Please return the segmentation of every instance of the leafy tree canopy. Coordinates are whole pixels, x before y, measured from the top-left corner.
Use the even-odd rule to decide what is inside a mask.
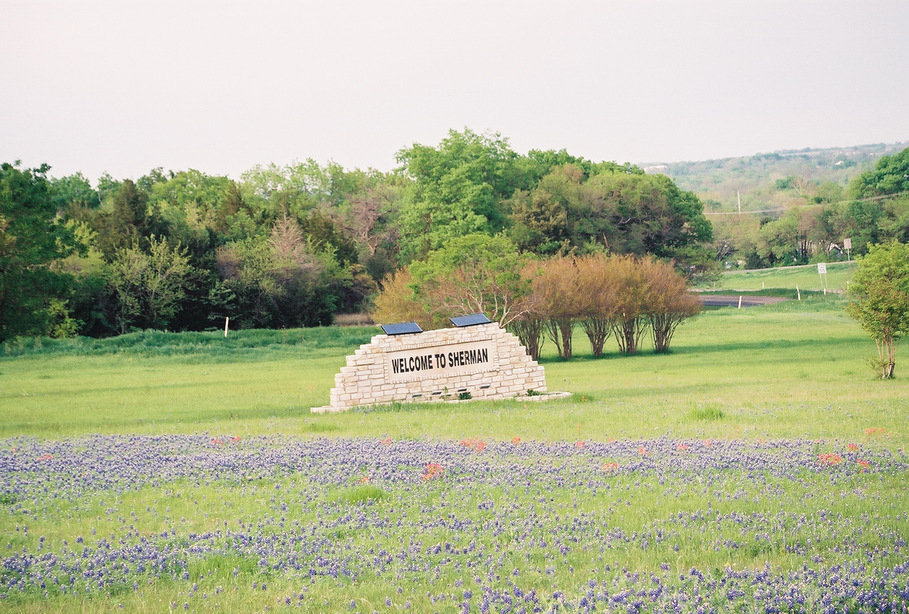
[[[703,214],[703,206],[695,195],[679,190],[670,179],[662,175],[646,175],[632,168],[567,164],[552,169],[531,191],[517,191],[510,201],[513,224],[510,232],[522,249],[544,254],[573,251],[582,253],[600,250],[641,255],[648,253],[664,257],[677,257],[683,249],[712,239],[712,227]]]
[[[895,241],[887,244],[872,246],[867,255],[859,259],[859,264],[849,288],[850,303],[847,308],[849,314],[868,332],[878,345],[878,359],[874,362],[883,380],[893,377],[894,370],[896,345],[899,339],[909,333],[909,246]]]
[[[850,186],[850,192],[854,198],[863,198],[909,192],[909,147],[896,154],[882,157],[873,170],[864,172],[854,180]]]
[[[16,165],[5,163],[0,166],[0,340],[23,334],[43,334],[49,332],[51,299],[65,296],[65,276],[53,272],[49,266],[54,260],[64,257],[75,249],[71,229],[59,222],[50,183],[47,178],[48,166],[22,170]],[[59,311],[59,301],[53,308]]]
[[[405,259],[421,258],[431,251],[441,247],[454,237],[475,233],[493,234],[504,228],[507,219],[498,203],[511,196],[516,188],[529,187],[530,169],[519,163],[519,156],[511,148],[507,140],[498,135],[480,135],[469,130],[458,132],[452,130],[437,148],[418,144],[399,152],[397,158],[405,173],[413,180],[402,219]]]

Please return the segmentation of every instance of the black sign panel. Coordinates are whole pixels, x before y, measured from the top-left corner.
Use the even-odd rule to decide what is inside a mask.
[[[472,326],[491,323],[487,316],[481,313],[454,317],[449,319],[455,327],[463,327]]]
[[[392,336],[396,335],[413,334],[423,332],[422,328],[415,322],[408,322],[406,323],[402,323],[383,325],[381,327],[386,335]]]

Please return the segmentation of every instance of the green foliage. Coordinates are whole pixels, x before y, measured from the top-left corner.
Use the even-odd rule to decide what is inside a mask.
[[[147,252],[136,245],[116,250],[110,266],[110,282],[118,300],[117,325],[120,332],[124,333],[134,328],[166,329],[182,307],[182,301],[185,296],[189,277],[193,271],[185,248],[179,245],[170,245],[167,239],[150,236]]]
[[[760,227],[756,248],[757,255],[768,262],[772,266],[779,264],[790,265],[804,262],[801,238],[798,226],[798,221],[794,215],[785,215],[779,219],[768,222]]]
[[[529,177],[519,163],[518,156],[510,147],[508,141],[497,134],[488,136],[480,135],[466,129],[462,132],[450,131],[437,148],[416,144],[399,152],[397,158],[408,175],[413,179],[401,220],[403,233],[402,248],[406,262],[422,258],[431,251],[440,248],[453,238],[475,233],[495,234],[504,228],[506,220],[499,203],[511,196],[515,189],[529,186]]]
[[[873,246],[865,257],[861,258],[849,289],[850,302],[846,310],[878,344],[878,356],[873,364],[880,373],[882,379],[890,379],[894,373],[896,345],[900,338],[909,334],[909,245],[893,242],[888,244]]]
[[[68,208],[86,208],[91,210],[96,209],[101,205],[98,193],[93,189],[89,181],[80,172],[66,177],[50,180],[50,190],[55,206],[58,211]]]
[[[831,262],[866,253],[869,245],[895,239],[905,243],[909,237],[909,198],[903,185],[906,157],[904,144],[874,145],[845,149],[807,150],[712,161],[664,165],[658,170],[668,173],[681,188],[695,191],[709,204],[711,213],[724,214],[741,211],[744,215],[718,215],[710,218],[715,227],[714,257],[717,262],[754,268],[824,261]],[[847,250],[844,245],[845,238],[851,238],[852,248]],[[876,159],[878,168],[870,168]]]
[[[758,220],[751,216],[742,219],[735,215],[716,222],[717,240],[715,244],[715,256],[718,261],[729,262],[734,254],[745,259],[748,268],[801,264],[812,262],[833,262],[866,253],[869,246],[883,241],[900,240],[909,235],[909,196],[895,197],[888,196],[805,206],[792,206],[779,217]],[[845,248],[845,238],[851,239],[852,249]]]
[[[685,254],[682,250],[710,240],[712,232],[710,224],[703,215],[703,206],[695,195],[680,190],[664,175],[646,175],[626,169],[610,168],[589,176],[581,166],[569,165],[553,168],[531,191],[517,191],[509,202],[514,225],[510,231],[520,247],[542,255],[572,252],[583,253],[605,249],[614,253],[651,254],[666,257],[676,257]]]
[[[695,407],[688,412],[689,419],[696,421],[716,421],[724,419],[724,412],[716,406],[710,405],[700,407]]]
[[[49,268],[52,262],[69,254],[75,247],[70,228],[59,222],[47,175],[49,168],[47,164],[35,169],[20,170],[17,166],[5,163],[0,166],[0,341],[19,335],[48,333],[54,325],[54,320],[59,319],[62,303],[55,303],[53,314],[48,312],[51,300],[65,295],[69,284],[69,277]]]
[[[103,253],[109,258],[119,249],[128,247],[138,243],[148,235],[149,228],[148,209],[148,196],[138,188],[134,182],[128,179],[120,183],[116,192],[110,202],[108,210],[102,211],[98,218],[99,235],[98,240],[99,246]]]
[[[327,500],[336,504],[351,505],[355,505],[383,500],[389,498],[390,494],[378,487],[370,484],[363,484],[343,489],[329,494]]]
[[[520,275],[528,256],[519,254],[514,244],[502,234],[494,237],[482,234],[472,234],[451,239],[445,246],[428,254],[425,260],[412,263],[410,267],[416,298],[432,316],[436,326],[444,325],[448,317],[473,313],[482,313],[504,326],[520,315],[523,308],[522,299],[530,292],[530,283]]]
[[[48,301],[47,313],[50,320],[48,335],[53,338],[66,338],[75,336],[79,328],[80,323],[71,317],[70,312],[65,301],[55,298]]]
[[[896,154],[882,157],[877,163],[874,169],[863,173],[850,184],[850,192],[854,198],[861,198],[909,192],[909,147]]]
[[[135,180],[100,177],[94,189],[82,174],[47,180],[45,168],[32,172],[46,207],[40,240],[49,248],[38,263],[3,268],[5,299],[16,296],[16,317],[2,316],[4,335],[48,333],[55,322],[64,324],[57,334],[68,334],[75,323],[80,334],[111,335],[130,327],[163,326],[177,330],[202,330],[230,315],[238,326],[278,327],[329,322],[333,314],[369,310],[381,280],[410,262],[420,263],[462,236],[507,234],[521,253],[545,256],[602,253],[648,255],[672,261],[690,279],[712,275],[717,263],[752,266],[846,259],[843,238],[852,238],[851,256],[863,254],[872,243],[909,240],[909,196],[891,193],[906,154],[888,157],[862,180],[876,196],[842,203],[845,179],[868,168],[849,152],[792,152],[706,166],[711,175],[762,172],[772,175],[764,203],[749,195],[746,207],[788,209],[783,216],[716,218],[711,226],[689,180],[702,171],[690,167],[691,174],[649,175],[633,165],[590,161],[565,151],[533,150],[522,156],[499,134],[481,134],[453,130],[434,147],[416,144],[397,153],[401,168],[391,173],[345,169],[335,163],[321,165],[312,160],[286,165],[260,165],[243,174],[240,181],[192,170],[173,171],[156,168]],[[181,248],[189,268],[180,285],[176,309],[161,319],[136,304],[134,290],[123,291],[126,255],[150,254],[153,238]],[[305,256],[277,257],[274,230],[289,220],[295,224]],[[24,214],[24,210],[0,215],[4,228]],[[538,327],[526,321],[514,326],[529,328],[524,336],[530,339]],[[18,229],[4,232],[5,254]],[[807,172],[815,161],[833,174]],[[877,156],[893,148],[862,148]],[[698,191],[708,197],[711,193],[701,181]],[[22,264],[31,256],[16,253],[15,258]],[[713,251],[705,246],[715,236]]]
[[[871,169],[882,156],[895,154],[905,148],[907,143],[856,146],[847,148],[808,149],[759,154],[753,156],[671,163],[649,168],[647,172],[659,172],[668,175],[681,189],[698,194],[703,201],[712,203],[711,211],[736,212],[740,201],[743,212],[770,209],[783,209],[820,202],[838,202],[844,200],[846,186],[860,174]]]
[[[340,309],[353,310],[375,291],[376,285],[359,264],[340,265],[333,246],[305,235],[302,227],[292,217],[284,217],[273,225],[270,234],[228,244],[217,251],[217,264],[223,283],[219,288],[219,302],[222,313],[236,319],[242,327],[295,326],[316,326],[330,323],[333,314]]]

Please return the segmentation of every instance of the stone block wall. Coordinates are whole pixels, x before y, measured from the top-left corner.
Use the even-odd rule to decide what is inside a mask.
[[[468,395],[473,399],[503,399],[526,395],[529,391],[546,392],[544,368],[531,359],[517,338],[495,323],[475,326],[435,330],[414,334],[390,336],[378,335],[347,358],[346,364],[335,377],[335,385],[330,394],[330,406],[311,409],[315,412],[338,412],[356,407],[402,402],[420,402],[457,399]]]

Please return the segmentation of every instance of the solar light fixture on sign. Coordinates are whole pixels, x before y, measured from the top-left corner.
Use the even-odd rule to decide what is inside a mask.
[[[456,327],[464,327],[492,323],[486,315],[479,313],[470,315],[458,316],[450,318],[451,323]]]
[[[383,325],[381,327],[385,334],[390,336],[419,333],[423,332],[422,328],[415,322],[405,322],[407,323],[402,323]]]

